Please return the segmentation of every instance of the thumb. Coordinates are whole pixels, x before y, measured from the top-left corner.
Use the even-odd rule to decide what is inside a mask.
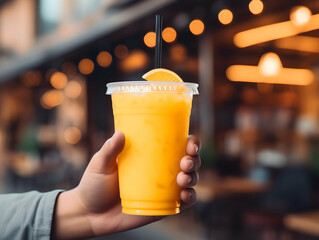
[[[123,133],[119,131],[116,131],[112,137],[106,141],[102,147],[93,157],[89,165],[91,171],[95,172],[96,173],[109,174],[113,172],[117,169],[117,165],[116,160],[119,153],[123,150],[125,143],[125,137]]]

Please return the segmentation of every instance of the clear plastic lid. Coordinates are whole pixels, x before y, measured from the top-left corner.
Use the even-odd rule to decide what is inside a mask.
[[[192,93],[193,95],[197,95],[199,94],[198,89],[198,84],[195,83],[177,82],[151,81],[130,81],[132,82],[126,81],[128,82],[117,82],[109,83],[106,85],[107,89],[106,94],[109,95],[115,93],[125,93],[129,92],[133,93],[144,92],[152,92],[157,91],[157,92],[161,91],[168,92],[179,92]]]

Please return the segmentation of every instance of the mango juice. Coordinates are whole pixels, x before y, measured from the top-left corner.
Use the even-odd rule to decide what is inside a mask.
[[[182,87],[177,92],[173,91],[165,91],[164,88],[159,91],[158,86],[155,91],[151,89],[147,91],[134,92],[118,92],[112,94],[112,99],[115,129],[122,131],[125,135],[125,146],[118,158],[118,163],[120,194],[123,213],[138,215],[169,215],[179,213],[180,201],[180,189],[176,181],[177,175],[180,170],[180,160],[185,154],[189,128],[189,121],[192,103],[192,99],[193,93],[185,92],[186,88]]]

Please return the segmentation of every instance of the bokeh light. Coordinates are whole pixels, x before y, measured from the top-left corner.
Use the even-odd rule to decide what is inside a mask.
[[[94,69],[94,65],[93,61],[87,58],[85,58],[81,60],[78,65],[79,70],[82,74],[87,75],[91,74],[92,73]]]
[[[99,53],[97,57],[97,63],[102,67],[106,67],[110,66],[110,65],[112,62],[112,56],[109,52],[105,51],[103,51]]]
[[[56,72],[51,75],[50,82],[53,87],[57,89],[61,89],[65,87],[67,83],[67,77],[64,73],[60,72]]]
[[[254,14],[254,15],[258,15],[259,14],[263,11],[263,6],[264,8],[263,2],[260,0],[252,0],[249,4],[249,8],[250,12]]]
[[[175,41],[177,36],[177,34],[174,28],[170,27],[168,27],[164,29],[162,33],[162,37],[165,42],[170,43]]]
[[[154,32],[148,32],[144,37],[144,42],[146,46],[151,48],[155,47],[156,43],[156,33]]]
[[[257,88],[261,93],[268,94],[272,92],[274,87],[274,85],[273,84],[261,83],[257,83]]]
[[[149,61],[147,54],[144,51],[140,50],[133,50],[129,55],[128,57],[123,60],[120,64],[120,67],[122,71],[126,72],[130,72],[140,70],[146,67]]]
[[[122,44],[121,44],[117,46],[116,46],[114,50],[114,52],[115,56],[119,59],[123,59],[128,56],[129,52],[127,46],[126,46]]]
[[[77,70],[77,68],[75,64],[71,62],[67,62],[63,64],[61,68],[63,73],[64,73],[69,77],[74,76],[76,74]]]
[[[66,142],[70,144],[74,144],[78,143],[81,139],[82,135],[80,129],[76,127],[71,127],[67,128],[64,132],[64,138]]]
[[[52,75],[56,72],[58,72],[58,70],[54,68],[52,68],[48,69],[45,73],[44,78],[45,82],[50,82],[50,79]]]
[[[80,96],[81,92],[82,92],[82,88],[80,83],[76,81],[70,81],[67,85],[64,90],[66,96],[72,99],[74,99]]]
[[[228,9],[224,9],[220,11],[218,15],[218,18],[221,23],[225,25],[230,24],[232,22],[233,18],[233,13]]]
[[[53,89],[55,90],[50,90],[44,93],[41,98],[40,101],[41,106],[47,109],[50,109],[59,105],[63,102],[64,97],[63,93],[59,90]]]
[[[298,7],[294,7],[291,11],[290,16],[291,21],[297,26],[301,26],[304,25],[310,20],[311,12],[308,7],[302,6],[296,6]]]
[[[185,46],[184,46],[181,44],[177,44],[173,46],[170,49],[170,57],[171,57],[173,61],[180,62],[184,60],[185,58],[186,60],[186,50]]]
[[[34,87],[39,86],[42,81],[42,76],[40,72],[38,71],[28,71],[21,75],[21,81],[25,86],[30,87]]]
[[[195,35],[199,35],[203,33],[205,27],[203,22],[201,20],[197,19],[193,20],[189,25],[189,28],[191,32]]]

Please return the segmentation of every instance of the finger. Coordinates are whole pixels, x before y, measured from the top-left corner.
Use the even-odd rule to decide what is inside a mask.
[[[188,140],[186,148],[186,153],[187,155],[194,156],[198,154],[200,148],[200,144],[199,139],[195,136],[191,135]]]
[[[101,149],[94,155],[90,163],[89,167],[94,170],[95,173],[99,173],[108,174],[115,171],[117,169],[117,165],[116,160],[119,153],[123,150],[125,143],[125,137],[123,133],[119,131],[116,131],[113,136],[105,142]]]
[[[198,155],[194,157],[188,156],[184,156],[181,161],[180,164],[180,169],[186,173],[190,173],[190,172],[198,170],[201,164],[201,161],[199,156]]]
[[[188,188],[186,189],[182,189],[181,194],[181,210],[183,210],[190,207],[191,206],[195,204],[196,200],[196,193],[194,189],[192,188]]]
[[[185,188],[187,188],[196,185],[198,181],[199,177],[197,172],[195,171],[188,174],[184,173],[185,172],[180,172],[177,176],[177,183],[180,187]]]

